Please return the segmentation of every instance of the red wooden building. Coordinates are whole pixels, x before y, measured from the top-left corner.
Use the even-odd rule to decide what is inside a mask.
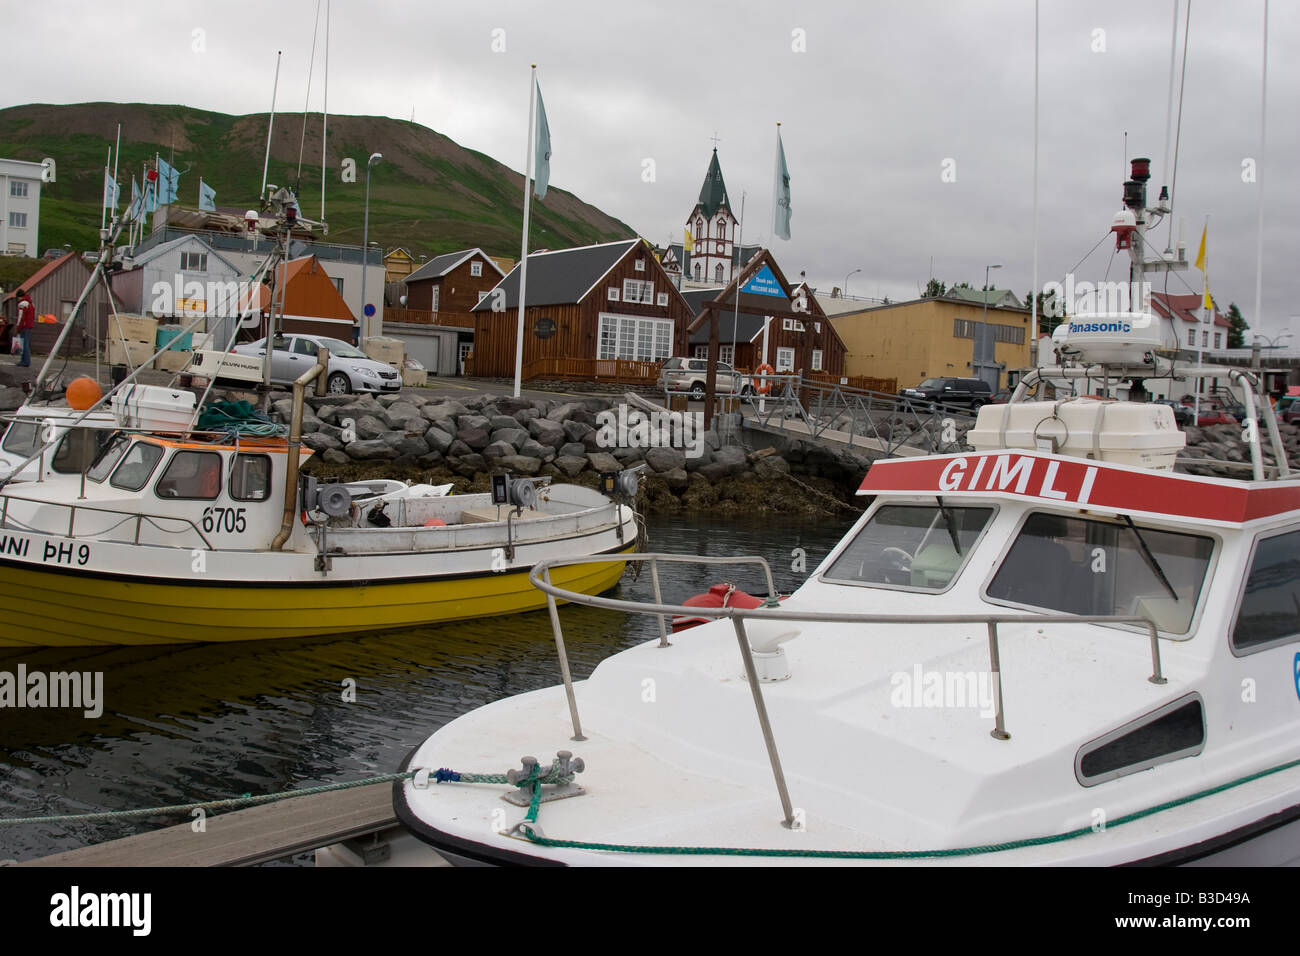
[[[280,264],[275,271],[275,287],[285,284],[282,331],[329,336],[351,342],[356,319],[348,307],[333,278],[328,275],[314,254]],[[272,308],[274,293],[271,286],[261,285],[257,293],[257,305],[265,317]],[[261,337],[266,334],[265,321],[256,334]]]
[[[523,360],[523,377],[558,377],[653,382],[664,359],[685,354],[691,309],[644,240],[637,239],[529,255],[528,259]],[[518,266],[474,308],[475,346],[472,368],[473,375],[510,378],[514,376],[520,271]]]
[[[765,361],[778,373],[795,371],[810,377],[838,378],[843,375],[846,346],[825,315],[812,292],[803,282],[791,287],[768,249],[762,250],[747,262],[737,280],[723,288],[684,292],[694,315],[690,328],[690,354],[694,357],[707,357],[710,332],[705,303],[716,301],[721,302],[718,324],[719,360],[745,371],[752,371]],[[738,281],[741,291],[738,306],[734,295]]]

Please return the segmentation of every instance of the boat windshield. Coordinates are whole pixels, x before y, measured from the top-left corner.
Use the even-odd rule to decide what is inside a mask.
[[[902,587],[934,591],[945,590],[958,573],[995,509],[991,508],[935,505],[886,505],[878,508],[823,576],[827,581]]]
[[[118,432],[106,446],[85,474],[89,479],[96,482],[102,482],[113,470],[125,453],[130,442],[129,436]]]
[[[3,438],[2,446],[5,451],[25,456],[32,454],[37,450],[38,427],[36,422],[15,420],[10,425]]]
[[[1077,518],[1047,513],[1033,513],[1028,517],[986,590],[986,597],[1058,612],[1094,615],[1137,615],[1150,617],[1162,631],[1179,634],[1188,632],[1213,553],[1213,540],[1209,537],[1144,528],[1119,521]]]

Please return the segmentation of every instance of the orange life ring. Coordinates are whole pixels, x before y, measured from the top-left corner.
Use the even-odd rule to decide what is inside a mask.
[[[757,377],[753,379],[754,388],[757,392],[765,395],[770,392],[772,385],[771,381]],[[755,368],[755,376],[773,375],[776,371],[770,364],[764,363]]]

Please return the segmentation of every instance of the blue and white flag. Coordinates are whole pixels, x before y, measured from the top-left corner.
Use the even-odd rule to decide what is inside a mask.
[[[118,186],[113,179],[111,174],[106,168],[104,182],[103,207],[115,210],[118,204],[119,192]]]
[[[143,212],[148,213],[153,213],[157,211],[158,206],[155,185],[154,181],[146,181],[144,196]]]
[[[173,203],[178,201],[179,171],[158,156],[156,161],[159,178],[159,189],[158,202],[165,204]]]
[[[774,190],[774,234],[781,239],[789,240],[791,236],[790,229],[791,210],[790,179],[786,163],[779,127]]]
[[[539,199],[544,199],[549,181],[549,163],[552,153],[549,127],[539,86],[535,81],[537,104],[537,122],[535,146],[534,183],[534,195]]]
[[[199,210],[216,211],[215,200],[215,191],[200,178],[199,197]]]
[[[138,218],[141,209],[142,197],[137,182],[133,176],[132,182],[131,197],[131,202],[125,218],[129,221],[133,221]]]

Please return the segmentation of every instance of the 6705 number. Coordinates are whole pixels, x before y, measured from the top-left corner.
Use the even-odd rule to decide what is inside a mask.
[[[246,529],[246,508],[206,507],[202,515],[202,530],[206,532],[223,531],[227,533],[243,533]]]

